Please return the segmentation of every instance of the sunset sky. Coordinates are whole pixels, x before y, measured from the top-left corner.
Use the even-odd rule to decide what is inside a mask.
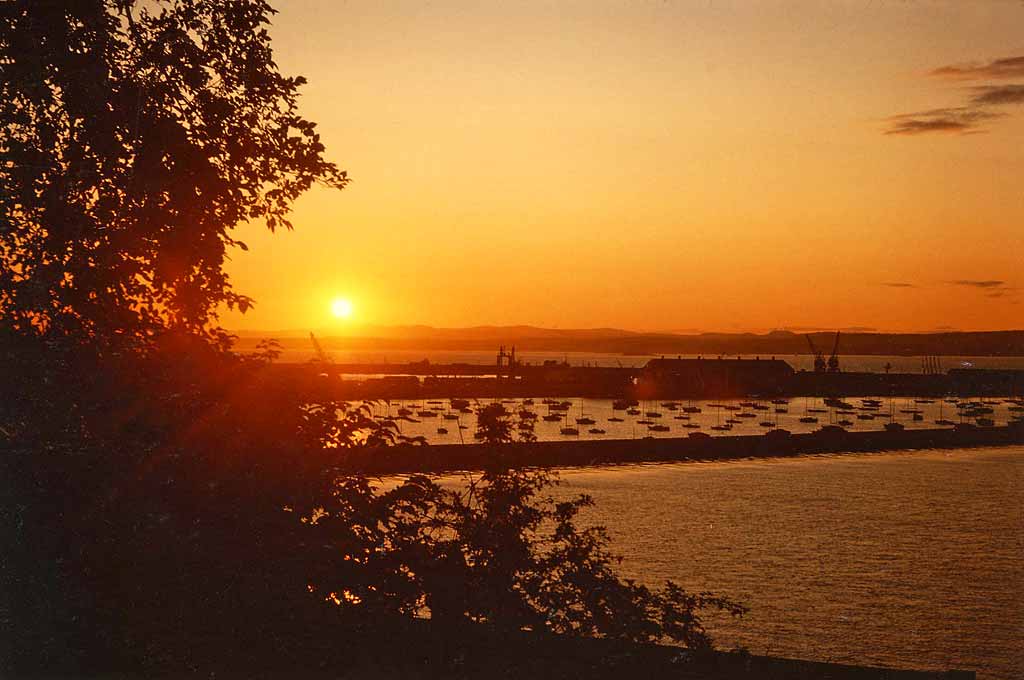
[[[608,326],[641,330],[759,330],[782,327],[868,327],[882,330],[1001,329],[1024,327],[1024,3],[1015,1],[752,2],[748,1],[488,2],[281,0],[272,31],[281,70],[310,79],[302,97],[303,115],[317,122],[330,157],[354,179],[345,191],[313,190],[294,206],[295,232],[271,234],[257,223],[237,231],[251,250],[235,253],[229,269],[238,290],[258,300],[248,315],[226,314],[221,321],[231,329],[344,329],[363,324],[456,326],[522,324],[563,328]],[[352,301],[351,317],[334,318],[331,307],[338,298]]]

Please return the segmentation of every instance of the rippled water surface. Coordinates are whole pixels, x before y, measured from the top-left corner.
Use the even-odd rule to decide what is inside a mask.
[[[657,465],[564,471],[564,492],[589,492],[598,502],[585,519],[608,527],[626,575],[654,586],[670,578],[692,589],[708,589],[742,600],[752,611],[739,623],[716,621],[712,628],[722,647],[742,645],[754,653],[909,668],[978,670],[978,678],[1024,678],[1024,447],[1009,448],[822,456],[791,459]]]

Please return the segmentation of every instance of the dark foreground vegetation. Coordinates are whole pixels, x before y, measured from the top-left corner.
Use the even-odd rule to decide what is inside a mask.
[[[712,645],[700,616],[709,607],[740,615],[743,606],[711,593],[689,593],[670,583],[658,591],[617,577],[603,531],[576,525],[588,497],[556,503],[547,495],[555,479],[547,472],[512,469],[498,452],[487,470],[456,490],[419,474],[387,488],[341,470],[353,450],[396,443],[397,435],[331,395],[296,394],[285,385],[269,386],[253,377],[274,354],[273,344],[244,359],[231,352],[231,338],[217,327],[217,308],[248,308],[253,301],[233,291],[223,271],[234,225],[247,219],[286,229],[290,202],[315,182],[342,189],[348,177],[325,159],[316,128],[295,111],[301,78],[282,77],[274,65],[266,27],[272,10],[262,0],[85,0],[11,0],[0,7],[0,333],[0,513],[4,550],[0,570],[0,675],[10,676],[177,675],[222,676],[344,674],[376,668],[383,677],[459,675],[460,665],[488,650],[481,635],[539,640],[593,637],[632,642],[675,641],[698,655]],[[485,438],[496,446],[510,439],[511,426],[501,413],[482,418]]]

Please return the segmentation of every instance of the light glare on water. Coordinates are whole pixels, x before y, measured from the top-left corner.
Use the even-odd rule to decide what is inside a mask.
[[[712,630],[724,648],[743,645],[753,653],[908,668],[977,670],[979,678],[1006,680],[1024,675],[1021,657],[1024,620],[1024,448],[820,456],[769,460],[636,466],[566,471],[561,493],[590,493],[597,503],[584,520],[608,526],[623,574],[653,586],[670,579],[692,589],[709,589],[749,604],[751,613],[738,623],[714,620]]]

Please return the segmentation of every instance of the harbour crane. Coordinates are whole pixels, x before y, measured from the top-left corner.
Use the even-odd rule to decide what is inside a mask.
[[[825,372],[826,362],[821,351],[816,348],[810,335],[806,333],[805,337],[809,346],[811,353],[814,357],[814,372],[818,373]]]
[[[313,333],[310,331],[310,339],[313,345],[316,356],[314,360],[322,364],[329,364],[333,363],[331,356],[325,352]]]
[[[837,330],[832,351],[827,363],[827,371],[831,373],[836,373],[840,372],[838,353],[838,348],[840,335],[840,331]]]

